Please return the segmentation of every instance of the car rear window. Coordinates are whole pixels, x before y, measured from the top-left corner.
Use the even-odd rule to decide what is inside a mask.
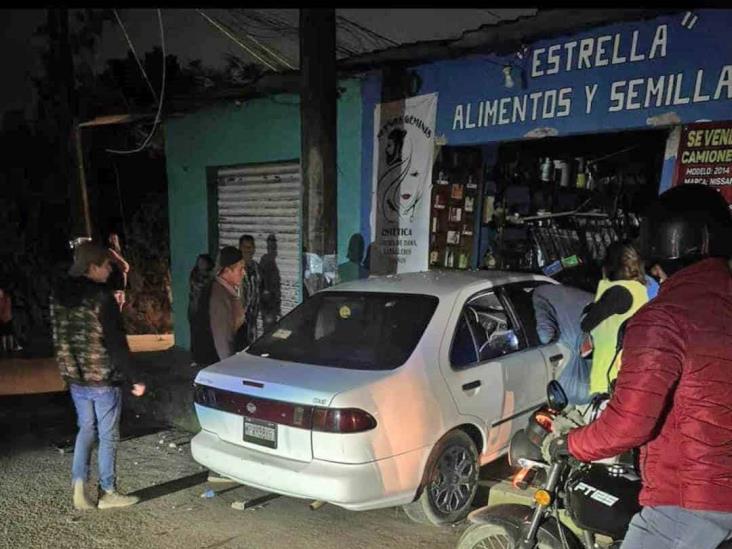
[[[282,360],[334,367],[365,370],[384,370],[395,369],[405,363],[416,347],[434,312],[438,302],[437,297],[417,294],[402,294],[367,292],[324,292],[315,295],[295,308],[272,329],[252,344],[246,352],[252,354]]]

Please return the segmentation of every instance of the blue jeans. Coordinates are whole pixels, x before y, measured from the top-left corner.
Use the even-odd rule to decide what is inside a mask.
[[[73,459],[72,474],[72,483],[78,480],[87,481],[89,469],[89,462],[92,449],[97,437],[97,429],[99,434],[98,462],[100,486],[103,490],[110,491],[115,489],[115,471],[116,453],[119,440],[119,426],[122,406],[121,391],[120,387],[97,387],[76,385],[72,383],[69,390],[77,412],[77,422],[79,429],[76,439]]]
[[[628,531],[620,549],[716,549],[723,541],[732,539],[732,513],[693,510],[672,506],[660,506],[656,507],[645,507],[632,518]]]

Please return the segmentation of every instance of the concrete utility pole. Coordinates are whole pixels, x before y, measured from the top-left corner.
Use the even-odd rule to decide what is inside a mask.
[[[300,9],[301,126],[301,164],[303,188],[302,213],[302,230],[304,250],[321,257],[336,253],[337,239],[337,180],[336,165],[337,91],[335,41],[335,9]],[[306,282],[306,288],[313,292],[325,286],[321,275]]]

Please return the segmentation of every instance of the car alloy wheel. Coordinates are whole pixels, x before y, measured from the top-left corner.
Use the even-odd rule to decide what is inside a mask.
[[[448,516],[466,506],[472,500],[478,478],[478,474],[474,458],[466,448],[460,445],[456,445],[448,448],[440,457],[436,467],[436,477],[428,487],[430,498],[436,510]]]
[[[456,523],[464,519],[469,512],[478,487],[479,455],[475,442],[465,431],[454,429],[443,436],[435,445],[427,461],[423,476],[423,481],[414,501],[403,507],[406,514],[414,522],[439,526]]]

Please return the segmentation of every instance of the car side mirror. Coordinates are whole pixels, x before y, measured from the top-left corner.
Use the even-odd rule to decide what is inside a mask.
[[[559,382],[555,380],[551,380],[547,386],[547,401],[551,409],[557,412],[561,412],[568,404],[568,398],[564,390]]]

